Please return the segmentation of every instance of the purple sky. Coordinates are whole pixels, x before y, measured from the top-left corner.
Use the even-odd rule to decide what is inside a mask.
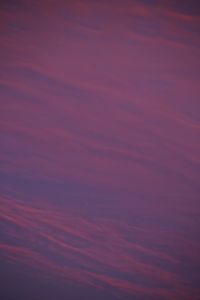
[[[0,295],[1,300],[73,299],[140,300],[198,300],[200,293],[200,183],[200,22],[199,1],[160,1],[138,1],[46,0],[42,1],[8,0],[0,4],[0,134],[1,138],[0,157],[0,277],[2,284]]]

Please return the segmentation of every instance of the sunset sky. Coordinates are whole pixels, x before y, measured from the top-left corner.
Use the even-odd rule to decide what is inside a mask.
[[[91,300],[200,300],[200,5],[199,1],[113,0],[3,0],[0,5],[0,283],[0,300],[7,300]]]

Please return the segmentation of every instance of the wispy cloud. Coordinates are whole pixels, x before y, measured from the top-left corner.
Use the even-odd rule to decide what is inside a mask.
[[[151,4],[146,1],[100,1],[74,1],[70,3],[63,1],[52,1],[34,2],[29,6],[22,0],[20,5],[10,1],[8,5],[2,5],[0,15],[1,22],[0,97],[1,106],[0,119],[1,132],[0,171],[1,230],[0,251],[4,261],[13,261],[13,269],[19,262],[52,277],[66,279],[118,293],[123,297],[136,296],[146,299],[198,299],[200,273],[196,267],[200,265],[199,214],[199,176],[200,172],[199,115],[199,78],[200,74],[199,51],[199,16],[192,8],[180,7],[173,0],[161,4]]]

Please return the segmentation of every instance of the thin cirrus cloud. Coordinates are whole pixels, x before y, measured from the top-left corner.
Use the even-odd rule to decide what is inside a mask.
[[[15,199],[3,199],[2,204],[2,216],[7,233],[5,239],[1,244],[1,251],[6,258],[26,263],[31,267],[37,268],[44,272],[71,280],[75,280],[97,286],[98,288],[111,287],[125,294],[136,295],[138,293],[151,294],[155,293],[155,298],[166,297],[179,297],[184,293],[188,297],[194,293],[196,289],[183,288],[182,283],[181,256],[191,258],[184,265],[198,261],[198,255],[190,249],[199,249],[198,243],[190,240],[190,247],[184,250],[184,245],[188,242],[183,233],[177,236],[172,232],[170,238],[167,231],[156,229],[150,229],[133,226],[113,220],[103,218],[90,220],[80,215],[76,215],[68,211],[60,211],[47,203],[43,203],[43,207],[27,205]],[[173,288],[173,292],[168,291]]]
[[[175,0],[160,4],[137,1],[98,2],[92,1],[56,2],[52,1],[34,2],[28,7],[24,1],[9,1],[1,7],[0,114],[1,136],[0,164],[1,194],[1,231],[0,252],[4,263],[11,262],[11,271],[19,271],[19,264],[27,267],[26,272],[49,276],[57,282],[74,282],[107,294],[113,297],[144,299],[198,299],[199,287],[199,220],[199,104],[199,18],[194,4],[179,6]]]

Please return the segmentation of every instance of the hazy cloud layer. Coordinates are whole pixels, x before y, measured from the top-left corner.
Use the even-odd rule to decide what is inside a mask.
[[[11,270],[20,272],[19,264],[28,268],[26,272],[44,277],[48,276],[56,282],[71,282],[96,289],[113,297],[141,299],[198,299],[200,274],[200,206],[199,202],[200,154],[199,134],[200,92],[199,82],[200,76],[200,18],[195,1],[188,4],[185,0],[180,7],[177,1],[163,1],[162,5],[151,1],[99,1],[33,1],[29,5],[24,1],[4,1],[0,9],[0,101],[1,105],[0,118],[1,137],[0,160],[0,174],[1,228],[0,251],[3,263],[12,263]]]

